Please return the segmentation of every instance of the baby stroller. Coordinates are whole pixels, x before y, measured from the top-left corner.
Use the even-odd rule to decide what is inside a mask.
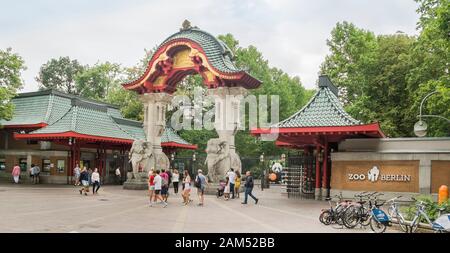
[[[225,187],[226,186],[226,182],[224,180],[220,180],[219,183],[219,187],[217,189],[217,198],[221,198],[219,197],[223,196]]]

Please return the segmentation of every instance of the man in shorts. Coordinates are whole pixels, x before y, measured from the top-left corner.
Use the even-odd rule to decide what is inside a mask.
[[[160,175],[160,170],[156,170],[156,174],[154,178],[155,194],[155,203],[158,198],[164,206],[164,208],[167,207],[167,204],[163,199],[161,195],[162,183],[162,179]]]
[[[149,171],[148,177],[149,179],[148,183],[149,191],[149,195],[150,205],[151,207],[153,203],[153,199],[155,195],[155,185],[154,181],[155,175],[153,168]]]
[[[198,174],[195,180],[195,185],[197,188],[197,192],[199,199],[199,206],[203,206],[204,204],[204,192],[208,184],[206,176],[203,175],[201,169],[199,169],[198,172]]]
[[[169,180],[169,176],[165,169],[162,169],[161,172],[160,176],[162,180],[161,193],[161,195],[164,201],[167,202],[168,198],[168,193],[170,181]]]
[[[80,178],[82,186],[83,187],[79,190],[80,194],[83,194],[87,196],[88,195],[87,192],[89,192],[89,174],[85,167],[84,167],[80,174]]]

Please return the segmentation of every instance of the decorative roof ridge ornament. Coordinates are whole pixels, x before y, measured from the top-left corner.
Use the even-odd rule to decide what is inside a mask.
[[[191,26],[191,22],[189,20],[185,19],[182,24],[182,27],[180,28],[180,32],[182,31],[191,30],[193,28],[197,28],[197,29],[199,28],[195,26]]]
[[[328,76],[329,75],[320,75],[319,77],[318,86],[319,88],[324,87],[328,87],[333,93],[337,98],[338,96],[338,90],[337,86],[334,85]]]

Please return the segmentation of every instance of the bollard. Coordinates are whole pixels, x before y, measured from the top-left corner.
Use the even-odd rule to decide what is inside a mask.
[[[447,201],[449,196],[449,191],[447,186],[445,185],[441,185],[443,186],[440,186],[439,190],[438,199],[438,203],[441,204]]]

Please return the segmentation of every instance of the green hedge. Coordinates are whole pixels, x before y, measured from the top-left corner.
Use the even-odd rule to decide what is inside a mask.
[[[405,219],[408,220],[412,220],[416,214],[417,206],[416,208],[416,203],[422,201],[426,203],[425,210],[425,211],[428,216],[432,221],[438,218],[439,210],[442,207],[446,209],[442,212],[442,214],[446,213],[450,213],[450,199],[445,202],[441,204],[439,204],[433,200],[432,196],[430,195],[421,195],[416,197],[417,201],[402,209],[402,211],[405,215]],[[426,221],[422,216],[422,218],[421,222],[426,222]]]

